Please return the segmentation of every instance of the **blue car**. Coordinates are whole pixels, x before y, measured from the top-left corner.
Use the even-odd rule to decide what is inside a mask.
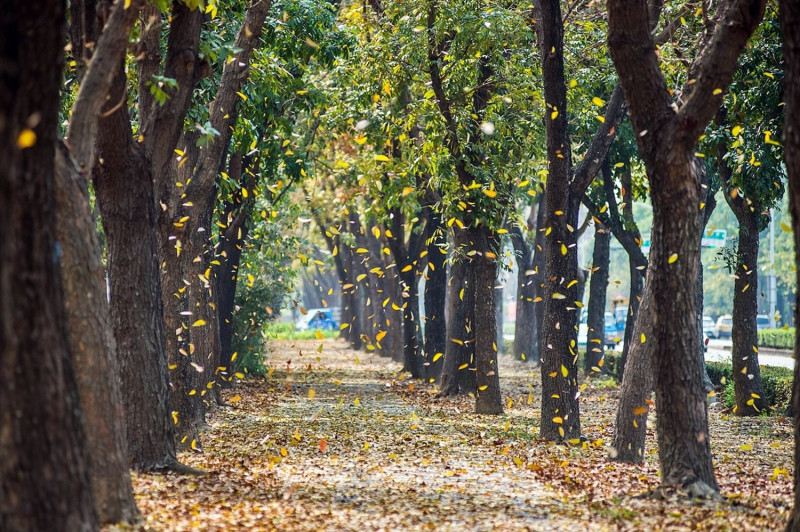
[[[617,328],[617,322],[613,315],[609,312],[606,311],[604,321],[604,335],[606,347],[612,348],[618,344],[621,336]]]

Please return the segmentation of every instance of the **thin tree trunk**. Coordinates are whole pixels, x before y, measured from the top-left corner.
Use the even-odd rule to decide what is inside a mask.
[[[474,297],[475,291],[469,288],[474,281],[473,270],[470,266],[471,261],[466,255],[465,247],[469,245],[469,236],[466,230],[453,229],[454,254],[450,268],[450,279],[448,283],[447,302],[447,333],[448,337],[439,387],[439,396],[470,393],[475,390],[474,337],[475,308]]]
[[[425,319],[424,334],[424,348],[425,358],[430,364],[426,369],[426,379],[438,379],[441,374],[443,362],[443,356],[446,349],[447,335],[445,316],[445,310],[447,287],[447,255],[444,247],[447,242],[447,232],[440,215],[431,208],[426,228],[428,258],[427,275],[424,297]]]
[[[608,285],[610,252],[610,232],[597,221],[595,227],[595,238],[593,254],[593,265],[590,282],[587,324],[588,328],[585,362],[584,371],[589,372],[599,369],[604,356],[605,340],[604,328],[605,322],[606,294]]]
[[[0,530],[11,532],[44,531],[89,531],[99,529],[89,473],[89,459],[75,374],[70,352],[59,264],[61,252],[56,240],[55,157],[59,94],[63,61],[65,3],[47,0],[14,1],[0,12],[0,63],[4,66],[0,89],[0,205],[5,220],[0,225],[0,378],[4,384],[0,388],[0,503]]]
[[[538,275],[532,268],[532,262],[533,254],[527,244],[521,229],[517,226],[512,226],[510,231],[511,239],[517,258],[517,288],[515,329],[513,347],[513,355],[515,359],[529,361],[536,350],[535,339],[537,330],[536,307],[535,301]]]
[[[497,336],[496,326],[494,285],[497,278],[497,261],[489,253],[493,253],[495,257],[499,255],[496,237],[487,227],[472,230],[473,249],[477,251],[476,257],[472,262],[475,272],[475,302],[474,302],[476,389],[476,401],[475,412],[479,414],[502,414],[503,410],[500,389],[497,357],[498,350],[495,344]]]
[[[756,323],[758,290],[758,271],[757,267],[759,243],[758,224],[753,214],[745,216],[739,220],[739,236],[737,254],[740,260],[734,281],[732,343],[733,376],[735,395],[735,413],[739,416],[756,416],[766,408],[758,359],[758,340]]]

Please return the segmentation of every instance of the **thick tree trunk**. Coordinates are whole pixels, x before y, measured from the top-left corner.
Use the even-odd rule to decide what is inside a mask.
[[[604,328],[605,322],[606,294],[608,285],[610,252],[610,232],[596,221],[595,230],[595,239],[593,253],[593,265],[590,282],[587,323],[588,329],[584,372],[598,371],[604,356],[605,340]]]
[[[648,272],[651,289],[644,294],[658,319],[653,322],[652,337],[639,339],[656,343],[653,349],[654,379],[658,412],[657,423],[662,482],[668,485],[699,486],[703,485],[718,491],[711,458],[706,399],[703,383],[703,361],[696,355],[699,333],[696,320],[697,310],[696,280],[698,275],[701,227],[699,204],[698,168],[692,154],[683,154],[683,160],[675,160],[675,153],[663,153],[664,158],[648,170],[652,183],[664,183],[653,188],[654,223],[651,232],[651,249]],[[667,175],[658,175],[659,169]]]
[[[122,395],[126,419],[128,456],[131,468],[142,471],[184,468],[176,460],[172,415],[169,406],[168,372],[162,316],[161,288],[155,227],[157,217],[153,181],[140,146],[132,142],[127,111],[124,106],[100,122],[98,149],[99,161],[93,171],[94,185],[107,243],[107,266],[109,282],[111,315],[118,353]],[[112,95],[125,94],[125,75],[120,71],[115,78]],[[120,101],[121,97],[111,97],[112,102]]]
[[[623,88],[638,146],[647,170],[653,207],[653,226],[651,232],[651,247],[643,305],[654,317],[651,336],[641,336],[639,342],[655,342],[652,359],[656,397],[658,441],[662,484],[685,486],[692,496],[709,496],[718,490],[711,457],[705,393],[703,387],[703,364],[696,351],[700,341],[697,319],[697,284],[701,228],[701,168],[694,154],[697,139],[717,111],[735,70],[738,56],[763,15],[765,0],[735,0],[723,6],[712,32],[702,45],[688,75],[691,81],[682,89],[680,102],[674,101],[662,74],[650,30],[654,13],[649,11],[646,3],[629,0],[608,0],[609,48]]]
[[[59,265],[62,251],[56,240],[55,151],[64,40],[65,4],[55,0],[14,1],[0,12],[0,63],[3,73],[0,79],[0,205],[5,218],[0,227],[0,378],[4,384],[0,388],[0,508],[0,530],[12,532],[88,531],[99,529],[89,474],[89,459],[74,368],[70,353]]]
[[[794,228],[800,227],[800,3],[795,0],[781,0],[780,4],[785,68],[784,96],[785,106],[784,135],[784,154],[789,186],[789,200]],[[798,334],[795,340],[794,356],[795,360],[792,398],[795,450],[794,455],[796,464],[800,463],[800,328],[796,328]],[[790,520],[786,527],[787,531],[800,532],[800,468],[795,467],[794,476],[794,504]],[[794,230],[795,261],[797,286],[800,286],[800,231]],[[800,324],[800,291],[795,291],[794,322]]]
[[[91,212],[86,178],[78,174],[65,146],[60,145],[56,159],[56,197],[57,215],[56,235],[63,251],[61,269],[69,332],[69,344],[75,366],[81,369],[77,374],[85,430],[89,446],[92,484],[100,523],[131,522],[139,518],[128,469],[125,420],[120,389],[120,379],[115,342],[106,291],[105,271],[101,262],[101,250],[96,224]]]
[[[425,319],[424,332],[424,345],[423,349],[425,357],[429,364],[426,368],[425,376],[429,379],[438,379],[442,371],[443,359],[447,341],[447,331],[445,317],[445,308],[447,288],[447,256],[445,248],[447,241],[447,230],[442,222],[441,215],[431,209],[426,227],[427,249],[427,275],[424,296]]]

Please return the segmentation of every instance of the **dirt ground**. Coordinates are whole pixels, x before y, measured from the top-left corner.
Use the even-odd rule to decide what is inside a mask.
[[[588,441],[576,446],[550,444],[538,439],[539,411],[539,369],[501,355],[500,369],[505,415],[475,416],[471,397],[434,399],[434,385],[410,380],[395,362],[367,352],[354,352],[338,340],[272,341],[268,376],[246,380],[224,394],[231,407],[217,408],[209,416],[209,428],[203,435],[205,452],[181,455],[181,460],[208,473],[201,477],[149,474],[133,476],[138,504],[150,530],[504,530],[781,530],[791,509],[793,472],[791,419],[772,417],[739,419],[716,409],[710,415],[712,446],[722,497],[719,501],[687,501],[676,495],[657,500],[642,495],[658,486],[658,463],[654,434],[650,431],[645,465],[635,466],[607,461],[618,388],[607,378],[591,378],[581,397],[582,430]]]

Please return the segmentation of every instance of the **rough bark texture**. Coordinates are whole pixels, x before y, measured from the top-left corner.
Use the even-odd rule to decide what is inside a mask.
[[[794,228],[800,227],[800,3],[796,0],[782,0],[780,4],[781,16],[781,26],[785,64],[784,98],[785,104],[784,137],[784,156],[788,175],[790,206]],[[795,464],[800,463],[800,361],[800,333],[795,340],[795,361],[792,404],[793,408],[795,451]],[[800,468],[795,467],[794,476],[794,507],[786,531],[800,532]],[[795,262],[798,286],[800,286],[800,231],[794,230]],[[794,320],[797,324],[800,319],[800,291],[796,292]]]
[[[168,373],[162,317],[160,279],[156,236],[154,229],[157,217],[152,178],[146,163],[141,145],[133,142],[127,108],[123,106],[101,121],[98,148],[99,159],[93,171],[94,186],[107,242],[107,272],[109,285],[111,315],[117,347],[123,403],[126,417],[128,458],[131,468],[143,471],[181,468],[176,459],[172,420],[168,403]],[[111,93],[114,102],[125,93],[125,78],[120,64]]]
[[[132,27],[138,17],[140,2],[127,5],[121,0],[112,6],[101,36],[98,28],[103,24],[95,11],[94,1],[71,2],[71,41],[81,68],[80,88],[73,105],[68,126],[68,143],[57,150],[56,165],[57,207],[57,237],[63,249],[61,268],[70,337],[70,347],[76,367],[81,368],[77,375],[86,432],[89,445],[93,491],[101,523],[132,522],[140,516],[134,500],[128,467],[125,421],[116,348],[107,296],[105,272],[101,260],[102,251],[88,193],[88,178],[95,155],[100,110],[107,101],[116,68],[124,56]]]
[[[476,286],[474,307],[475,323],[476,382],[476,402],[475,411],[479,414],[500,414],[504,411],[501,398],[497,359],[498,353],[495,308],[496,303],[494,286],[497,278],[497,262],[486,253],[492,251],[497,256],[498,246],[494,236],[488,228],[473,231],[475,242],[474,249],[480,251],[476,254],[475,277]]]
[[[542,53],[542,69],[544,81],[545,116],[549,170],[546,188],[547,199],[544,218],[544,227],[548,228],[544,246],[545,257],[543,307],[544,319],[541,342],[542,404],[540,433],[542,437],[552,441],[561,441],[580,438],[581,434],[578,396],[577,337],[574,326],[577,322],[577,251],[574,229],[578,224],[578,201],[570,193],[571,153],[567,128],[566,87],[564,80],[563,47],[563,27],[559,0],[549,0],[540,3],[542,25],[539,36]]]
[[[101,248],[94,219],[90,210],[86,177],[77,172],[72,159],[64,146],[59,146],[56,162],[57,238],[62,250],[61,271],[69,333],[69,345],[75,367],[80,368],[77,377],[85,430],[90,451],[91,479],[98,515],[101,523],[132,522],[140,516],[134,500],[128,465],[125,421],[116,348],[106,292],[105,272],[101,260]]]
[[[438,379],[441,373],[443,362],[443,356],[446,349],[447,335],[445,316],[445,310],[447,287],[447,256],[445,247],[447,243],[447,231],[442,221],[440,214],[430,209],[426,228],[427,246],[427,273],[424,296],[425,319],[424,326],[424,345],[423,350],[425,357],[429,364],[426,368],[426,379]],[[440,354],[436,361],[432,360]]]
[[[0,530],[12,532],[90,531],[99,528],[89,475],[89,458],[73,364],[71,360],[59,266],[61,250],[55,236],[55,148],[64,33],[65,3],[47,0],[14,1],[0,12],[0,133],[0,207],[5,216],[0,228],[0,378],[4,384],[0,388],[0,507]]]
[[[587,324],[588,328],[585,363],[584,371],[589,372],[599,370],[604,356],[605,340],[604,328],[605,322],[606,294],[608,285],[610,253],[610,232],[600,223],[595,224],[595,239],[593,253],[593,264],[590,282]]]
[[[681,95],[681,106],[673,102],[661,72],[649,28],[650,20],[646,2],[639,0],[609,0],[609,46],[629,108],[632,124],[649,179],[654,213],[649,264],[643,305],[654,317],[651,336],[640,336],[640,342],[654,342],[653,359],[661,478],[664,484],[686,486],[692,495],[708,495],[718,490],[711,458],[705,395],[702,384],[703,362],[695,355],[699,341],[696,286],[700,247],[700,169],[694,155],[697,138],[714,115],[731,80],[738,56],[763,14],[764,2],[757,0],[736,0],[723,6],[718,23],[698,54]]]

